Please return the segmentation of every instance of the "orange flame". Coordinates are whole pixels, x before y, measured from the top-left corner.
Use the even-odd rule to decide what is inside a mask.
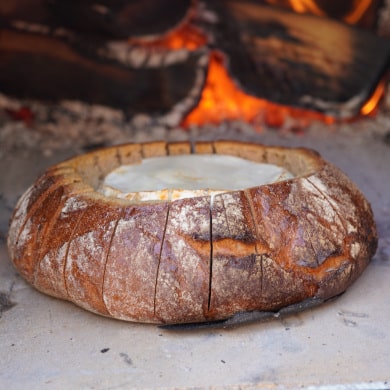
[[[384,78],[377,86],[370,98],[367,101],[362,107],[360,110],[360,114],[364,116],[375,114],[375,113],[380,101],[384,94],[386,86],[386,81]]]
[[[218,124],[227,120],[240,120],[267,125],[271,127],[282,127],[289,118],[294,119],[299,126],[304,127],[314,120],[322,121],[328,124],[335,123],[336,119],[317,112],[274,103],[250,95],[241,90],[238,85],[234,82],[225,66],[225,60],[223,54],[214,50],[210,55],[207,78],[198,104],[185,118],[182,123],[183,128],[191,125]],[[197,8],[192,8],[183,22],[175,29],[157,38],[130,38],[128,43],[151,49],[177,50],[184,49],[191,51],[196,50],[207,45],[208,41],[207,35],[193,23]],[[321,16],[326,16],[325,12],[316,4],[315,0],[266,0],[272,4],[282,4],[287,5],[297,13],[311,13]],[[353,10],[344,19],[347,23],[356,24],[367,10],[373,0],[355,0]],[[374,113],[379,101],[385,90],[385,82],[379,84],[373,95],[360,111],[361,115],[368,115]]]
[[[214,51],[210,56],[208,74],[201,96],[199,103],[187,116],[181,124],[185,127],[195,124],[200,125],[208,123],[213,124],[221,123],[225,120],[243,120],[249,122],[258,121],[272,127],[282,127],[287,118],[292,118],[307,122],[314,120],[319,120],[330,124],[335,122],[334,118],[329,117],[317,112],[285,106],[270,102],[264,99],[257,98],[247,94],[240,89],[233,81],[224,65],[224,59],[221,53]]]
[[[283,1],[279,0],[268,0],[269,3],[274,4],[278,4],[285,5],[297,13],[310,13],[319,16],[328,16],[324,10],[319,6],[315,0],[287,0]],[[372,0],[354,0],[351,9],[342,19],[345,22],[351,24],[357,24],[363,17],[368,10],[372,3]]]

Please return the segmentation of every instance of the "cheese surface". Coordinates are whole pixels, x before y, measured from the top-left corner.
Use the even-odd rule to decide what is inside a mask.
[[[105,178],[99,190],[105,195],[142,201],[157,200],[173,200],[197,196],[212,195],[224,192],[238,190],[276,182],[292,178],[292,174],[283,168],[272,164],[259,163],[232,156],[215,154],[211,155],[204,155],[190,154],[148,158],[144,159],[141,164],[121,166],[109,173]]]

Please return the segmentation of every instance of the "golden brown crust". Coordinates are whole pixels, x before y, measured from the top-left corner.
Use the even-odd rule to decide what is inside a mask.
[[[156,284],[156,318],[163,323],[180,323],[184,317],[186,322],[204,321],[206,319],[209,288],[210,256],[210,201],[208,197],[198,197],[179,200],[171,203],[169,209]]]
[[[9,254],[15,266],[27,281],[43,292],[72,302],[86,309],[103,315],[130,321],[161,323],[197,322],[224,319],[243,311],[274,311],[310,298],[327,299],[343,292],[363,271],[376,250],[377,235],[370,205],[354,184],[338,169],[325,161],[315,152],[305,149],[294,149],[228,141],[190,143],[172,143],[158,142],[143,144],[128,144],[104,149],[79,156],[52,167],[28,189],[18,202],[11,221],[8,239]],[[96,191],[101,181],[110,171],[123,164],[136,164],[148,157],[190,153],[208,153],[229,154],[259,162],[281,165],[296,175],[293,179],[218,195],[184,199],[171,202],[151,202],[135,203],[123,199],[107,197]]]
[[[168,208],[168,204],[164,202],[152,205],[134,205],[123,208],[123,213],[119,216],[109,247],[106,259],[105,274],[103,292],[103,298],[110,315],[124,320],[149,322],[155,318],[155,300],[156,278],[158,274],[160,253],[163,240]]]

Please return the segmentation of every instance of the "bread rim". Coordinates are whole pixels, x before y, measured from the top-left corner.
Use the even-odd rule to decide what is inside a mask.
[[[271,312],[312,299],[326,300],[343,292],[359,277],[376,251],[377,235],[371,207],[363,195],[347,176],[311,149],[276,147],[233,141],[196,142],[169,142],[133,143],[110,147],[84,154],[50,167],[24,194],[17,203],[10,223],[8,246],[10,258],[22,277],[40,291],[54,297],[68,300],[85,309],[101,315],[128,321],[163,324],[176,324],[223,320],[243,312]],[[102,195],[97,189],[103,178],[120,165],[140,163],[143,158],[190,153],[231,155],[258,162],[279,165],[293,173],[294,178],[274,183],[215,195],[211,208],[209,195],[172,201],[155,201],[138,203]]]

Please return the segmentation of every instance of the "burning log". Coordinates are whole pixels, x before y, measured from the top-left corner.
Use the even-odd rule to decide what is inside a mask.
[[[360,26],[366,28],[371,28],[375,26],[377,22],[377,15],[381,1],[375,0],[345,0],[341,2],[340,1],[324,0],[266,0],[268,4],[273,4],[284,7],[288,9],[293,10],[297,13],[308,13],[323,17],[328,17],[343,21],[346,23]]]
[[[156,116],[172,114],[166,124],[191,123],[187,119],[203,98],[202,89],[204,85],[221,88],[218,81],[210,82],[205,75],[211,76],[214,58],[219,58],[221,65],[233,84],[241,93],[239,100],[227,105],[245,106],[243,99],[257,99],[263,103],[253,105],[255,111],[248,115],[238,109],[233,115],[218,112],[218,107],[213,108],[218,119],[200,113],[210,121],[239,118],[250,120],[265,110],[263,101],[290,107],[312,110],[339,118],[356,116],[372,93],[388,66],[390,55],[390,43],[371,33],[328,19],[305,14],[298,14],[250,1],[229,1],[209,2],[206,10],[196,2],[178,0],[131,2],[120,0],[95,2],[91,0],[83,1],[5,0],[0,6],[0,92],[13,97],[39,100],[56,103],[65,100],[77,100],[90,104],[98,104],[121,109],[130,117],[141,112]]]
[[[144,110],[161,114],[170,110],[173,106],[187,97],[196,83],[197,73],[197,68],[196,64],[200,57],[198,53],[189,56],[185,60],[164,67],[135,69],[106,62],[96,61],[83,55],[64,42],[45,36],[8,31],[2,31],[0,43],[2,53],[0,61],[0,84],[2,90],[12,95],[22,98],[33,98],[45,101],[79,100],[94,104],[106,105],[122,109],[130,115]]]
[[[335,117],[351,117],[357,115],[360,109],[373,92],[389,63],[390,55],[390,44],[367,31],[356,29],[333,20],[309,15],[296,14],[267,6],[262,6],[252,1],[225,1],[223,11],[228,15],[222,19],[229,23],[221,22],[221,37],[218,41],[218,45],[228,56],[231,71],[242,87],[249,94],[283,104],[314,109]]]

